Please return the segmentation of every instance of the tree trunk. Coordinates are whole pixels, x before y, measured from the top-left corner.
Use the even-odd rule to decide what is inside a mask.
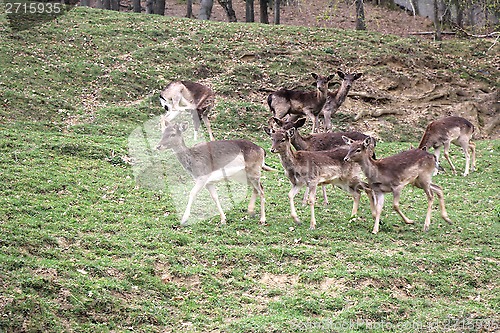
[[[209,20],[211,16],[211,13],[213,5],[213,0],[201,0],[200,3],[200,10],[198,18],[202,20]]]
[[[81,0],[80,2],[80,6],[86,6],[86,7],[90,6],[90,0]]]
[[[219,4],[222,6],[225,11],[229,22],[237,22],[237,20],[235,12],[232,6],[232,0],[218,0]]]
[[[146,14],[154,14],[154,11],[153,0],[146,0],[146,5],[145,3],[146,10]]]
[[[269,24],[268,12],[267,8],[268,4],[268,0],[260,0],[260,22],[265,24]]]
[[[110,10],[111,8],[111,0],[103,0],[103,9],[106,9]]]
[[[115,11],[120,11],[120,0],[111,0],[111,9]]]
[[[161,15],[165,15],[165,10],[166,0],[155,0],[155,14]]]
[[[434,0],[433,2],[434,16],[435,34],[435,38],[437,41],[441,41],[442,39],[441,26],[441,22],[439,12],[438,0]]]
[[[280,23],[280,0],[274,0],[274,24],[279,25]]]
[[[364,11],[364,7],[363,0],[356,0],[356,30],[366,30],[365,17]]]
[[[141,4],[140,0],[133,0],[133,12],[140,13],[141,11]]]
[[[192,18],[193,16],[192,6],[193,2],[192,0],[187,0],[187,8],[186,17],[188,18]]]
[[[246,9],[245,14],[246,22],[253,22],[255,21],[254,8],[254,0],[246,0]]]

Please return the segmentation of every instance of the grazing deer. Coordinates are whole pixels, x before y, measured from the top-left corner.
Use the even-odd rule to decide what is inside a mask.
[[[200,119],[202,119],[207,129],[211,141],[215,140],[214,139],[209,120],[208,115],[214,105],[214,99],[215,95],[213,91],[208,87],[199,83],[188,81],[172,81],[160,94],[160,102],[166,111],[166,121],[170,122],[182,112],[187,111],[191,112],[195,130],[195,140],[197,139],[197,135],[200,125]]]
[[[474,132],[474,125],[462,117],[450,116],[429,123],[421,140],[418,148],[423,149],[428,149],[432,148],[439,164],[439,160],[441,147],[443,147],[445,157],[452,169],[453,173],[457,172],[449,157],[450,142],[463,148],[466,162],[463,176],[467,176],[469,172],[470,160],[469,149],[471,150],[472,158],[472,171],[475,171],[476,162],[475,143],[471,141],[472,136]]]
[[[315,132],[318,125],[318,116],[326,100],[328,91],[328,83],[335,75],[324,76],[313,73],[310,75],[312,75],[316,81],[316,91],[302,91],[285,89],[281,89],[270,94],[267,99],[269,107],[272,112],[274,117],[281,119],[287,116],[291,116],[293,120],[304,116],[310,118],[313,122],[313,132]]]
[[[368,136],[362,133],[354,131],[346,132],[341,132],[313,133],[307,136],[302,136],[299,131],[295,131],[295,133],[291,138],[291,143],[296,150],[319,151],[324,151],[347,146],[343,139],[343,136],[347,136],[353,140],[363,140],[367,138],[371,138],[373,146],[374,148],[376,144],[375,139]],[[302,118],[294,122],[290,120],[286,121],[274,117],[269,120],[270,125],[276,125],[280,128],[287,130],[291,128],[295,128],[297,129],[301,127],[305,124],[306,119]],[[328,205],[328,200],[326,192],[326,187],[322,186],[323,197],[325,205]],[[306,188],[303,201],[305,203],[307,198],[308,192]]]
[[[328,92],[326,100],[319,115],[323,115],[324,119],[325,132],[331,130],[331,118],[332,116],[344,102],[351,87],[354,81],[358,79],[362,76],[362,73],[345,73],[339,69],[337,73],[342,80],[341,86],[334,92]]]
[[[376,160],[372,159],[371,145],[371,141],[367,139],[362,141],[354,141],[344,136],[345,142],[350,145],[348,152],[345,157],[345,161],[352,161],[358,163],[366,176],[370,187],[373,192],[375,203],[375,222],[372,234],[378,233],[380,218],[384,202],[384,197],[385,193],[393,193],[393,208],[402,218],[406,224],[413,224],[414,222],[408,219],[402,212],[399,207],[399,201],[402,190],[408,183],[424,190],[428,200],[428,208],[423,230],[428,232],[430,224],[431,213],[434,196],[436,193],[439,199],[442,218],[449,223],[452,223],[447,214],[445,207],[443,191],[438,185],[431,183],[432,174],[436,168],[436,161],[435,156],[421,149],[411,149],[392,156]]]
[[[297,214],[294,202],[295,197],[302,187],[307,187],[309,194],[308,202],[311,210],[311,214],[310,229],[315,229],[316,225],[315,211],[314,207],[315,205],[316,191],[318,185],[332,184],[341,188],[350,194],[353,198],[353,206],[351,216],[356,215],[362,190],[366,191],[370,199],[371,193],[366,183],[362,182],[360,178],[361,170],[357,164],[344,161],[344,157],[348,150],[344,148],[338,148],[334,150],[326,151],[296,151],[292,150],[290,141],[296,133],[296,129],[292,128],[287,130],[266,128],[266,132],[271,136],[272,140],[271,152],[278,153],[286,175],[292,184],[292,188],[288,195],[290,203],[291,215],[296,223],[301,224]]]
[[[182,134],[187,128],[187,124],[171,124],[165,123],[162,137],[157,146],[157,150],[172,149],[182,166],[191,174],[195,181],[195,185],[190,192],[188,202],[180,224],[185,225],[189,218],[191,206],[200,190],[204,187],[208,190],[218,209],[223,224],[227,221],[219,200],[215,185],[219,182],[232,179],[248,184],[252,187],[253,191],[248,207],[248,213],[253,216],[257,196],[259,196],[261,205],[260,216],[260,223],[264,224],[266,220],[264,191],[261,182],[261,170],[269,171],[274,170],[264,164],[265,150],[257,145],[247,140],[227,140],[203,142],[190,148],[186,147]]]

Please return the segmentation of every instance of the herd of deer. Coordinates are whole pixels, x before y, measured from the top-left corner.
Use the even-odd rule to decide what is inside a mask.
[[[464,118],[453,116],[433,121],[427,127],[417,148],[404,151],[395,155],[379,159],[375,157],[376,140],[360,132],[331,132],[331,117],[344,101],[354,81],[361,77],[362,73],[346,74],[340,70],[336,72],[342,80],[340,87],[334,92],[328,91],[328,83],[335,75],[324,76],[312,74],[316,82],[316,91],[305,91],[281,89],[270,94],[266,100],[273,115],[264,131],[272,138],[271,152],[279,154],[281,163],[292,186],[288,194],[292,218],[296,223],[300,223],[293,199],[303,187],[307,187],[303,202],[309,204],[311,212],[310,229],[316,228],[315,207],[317,186],[322,186],[325,204],[328,203],[325,186],[331,184],[349,193],[353,199],[352,216],[356,215],[362,193],[367,193],[375,223],[372,233],[376,234],[379,230],[380,219],[386,193],[393,193],[393,208],[408,225],[414,223],[399,209],[399,201],[402,190],[408,183],[424,190],[428,201],[427,212],[423,230],[429,230],[434,194],[438,196],[442,218],[448,223],[452,223],[446,212],[443,191],[438,185],[432,183],[431,177],[437,173],[441,148],[454,174],[456,170],[449,157],[450,142],[462,147],[466,160],[464,176],[475,168],[475,145],[471,140],[475,127]],[[218,209],[222,224],[227,220],[220,203],[215,185],[223,180],[233,179],[250,185],[253,190],[247,212],[253,215],[257,196],[260,197],[260,223],[265,223],[265,200],[260,171],[275,170],[264,164],[265,152],[263,148],[247,140],[214,140],[207,113],[214,107],[214,92],[205,85],[188,81],[176,81],[169,84],[160,94],[160,100],[167,113],[161,117],[162,137],[156,149],[172,149],[180,162],[195,180],[195,185],[189,194],[188,203],[181,221],[182,226],[187,223],[195,197],[204,187],[208,190]],[[211,141],[200,143],[192,147],[186,147],[182,134],[186,129],[186,124],[171,122],[181,112],[191,112],[196,136],[200,126],[200,118],[205,123]],[[298,129],[304,125],[308,117],[312,122],[313,133],[304,137]],[[319,133],[320,118],[324,119],[324,131]],[[432,147],[434,155],[426,151]],[[472,167],[470,161],[469,149],[472,155]]]

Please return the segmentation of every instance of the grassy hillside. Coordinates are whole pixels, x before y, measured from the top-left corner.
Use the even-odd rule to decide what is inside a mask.
[[[297,204],[304,225],[293,225],[287,201],[288,184],[277,157],[269,153],[270,141],[261,129],[270,114],[263,101],[269,89],[309,85],[311,72],[334,72],[338,67],[362,70],[364,77],[381,80],[395,62],[403,76],[429,71],[446,82],[463,80],[496,88],[495,65],[488,50],[492,43],[483,40],[449,41],[438,44],[417,39],[403,39],[364,32],[208,22],[77,8],[53,21],[19,32],[12,31],[5,16],[0,14],[0,249],[0,331],[11,332],[298,332],[461,332],[494,331],[499,326],[499,176],[500,140],[478,140],[478,170],[466,178],[448,173],[437,175],[434,181],[444,187],[448,212],[454,225],[441,221],[435,208],[429,233],[422,232],[426,204],[423,192],[409,187],[403,192],[402,209],[418,222],[413,226],[404,225],[387,202],[379,235],[370,234],[373,224],[364,196],[358,218],[350,218],[351,201],[343,191],[329,189],[330,206],[317,206],[318,230],[308,231],[309,210]],[[232,194],[223,202],[228,218],[228,225],[219,225],[216,215],[180,229],[179,218],[191,180],[185,175],[171,183],[172,155],[151,150],[160,134],[156,124],[159,113],[158,92],[171,80],[181,78],[209,83],[219,96],[212,120],[216,138],[249,138],[268,150],[267,163],[281,171],[265,173],[267,226],[246,215],[246,198]],[[417,143],[422,127],[408,126],[397,115],[380,118],[378,156],[387,156]],[[337,128],[364,128],[349,112],[341,111],[336,119]],[[464,157],[456,147],[451,155],[459,171],[464,169]],[[198,208],[201,212],[214,208],[207,196],[200,197]]]

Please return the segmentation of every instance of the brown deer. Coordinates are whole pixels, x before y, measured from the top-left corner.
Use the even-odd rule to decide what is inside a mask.
[[[374,148],[376,145],[375,139],[357,131],[341,132],[313,133],[306,136],[301,135],[298,129],[291,138],[291,143],[296,150],[319,151],[325,151],[334,149],[340,147],[345,147],[346,145],[343,139],[343,136],[347,136],[353,140],[363,140],[370,137]],[[273,127],[275,125],[282,129],[287,130],[291,128],[295,128],[297,129],[305,125],[306,119],[302,118],[294,122],[290,120],[285,121],[274,117],[269,120],[269,124]],[[328,200],[326,192],[326,187],[322,186],[323,197],[325,205],[328,205]],[[303,201],[305,203],[307,199],[308,192],[306,188]]]
[[[423,149],[428,149],[432,148],[439,164],[439,160],[441,147],[443,147],[444,155],[452,169],[453,173],[457,173],[455,167],[449,157],[450,142],[462,148],[466,159],[465,170],[462,176],[467,176],[469,173],[470,161],[469,149],[471,150],[472,160],[472,167],[471,171],[474,171],[476,166],[476,160],[475,143],[471,141],[472,136],[474,132],[474,127],[472,123],[462,117],[450,116],[429,123],[420,141],[418,148]]]
[[[325,132],[331,130],[331,119],[332,115],[336,113],[338,109],[344,102],[350,89],[351,89],[353,82],[361,77],[363,73],[345,73],[339,69],[337,73],[342,80],[341,86],[335,91],[331,92],[328,92],[326,100],[319,114],[323,116],[324,120]]]
[[[318,185],[332,184],[341,188],[350,194],[353,198],[353,205],[351,216],[356,216],[359,205],[359,202],[362,190],[366,191],[369,197],[371,197],[371,193],[366,183],[362,182],[360,178],[361,174],[361,169],[354,163],[344,161],[344,157],[348,150],[344,148],[338,148],[334,150],[326,151],[292,151],[291,140],[296,133],[296,129],[292,128],[287,130],[266,128],[266,132],[271,136],[272,140],[271,152],[278,153],[286,175],[292,184],[292,188],[288,195],[290,203],[291,215],[296,223],[300,225],[300,220],[297,214],[294,202],[295,197],[302,187],[306,187],[309,191],[309,196],[308,201],[311,211],[310,229],[315,229],[316,225],[315,211],[314,207],[315,205],[316,191]]]
[[[195,140],[197,139],[197,135],[200,125],[200,119],[202,119],[207,129],[211,141],[215,140],[214,139],[208,116],[208,114],[214,106],[215,96],[214,92],[208,87],[199,83],[188,81],[172,81],[160,94],[160,102],[166,111],[166,121],[170,122],[182,112],[187,111],[191,113],[193,120],[195,131]]]
[[[257,196],[260,196],[260,223],[264,224],[266,220],[264,191],[261,181],[261,170],[270,171],[275,170],[264,164],[265,150],[257,145],[247,140],[226,140],[203,142],[189,148],[185,144],[182,134],[187,128],[187,123],[175,124],[165,123],[161,139],[157,146],[157,150],[172,149],[182,166],[191,174],[195,181],[195,185],[190,193],[187,205],[180,224],[185,226],[189,217],[191,207],[198,193],[204,187],[208,190],[218,209],[223,225],[226,221],[226,217],[219,201],[215,184],[227,180],[237,180],[248,184],[252,187],[253,191],[248,207],[248,213],[253,216]]]
[[[372,159],[371,145],[371,141],[367,139],[362,141],[354,141],[349,138],[344,137],[345,142],[350,145],[348,152],[345,157],[345,161],[352,161],[358,163],[366,177],[370,187],[373,192],[375,203],[375,222],[372,234],[378,233],[380,218],[384,202],[384,195],[387,193],[393,193],[393,208],[402,218],[406,224],[413,224],[414,222],[407,218],[399,208],[399,202],[401,193],[403,189],[408,183],[424,190],[428,200],[428,207],[423,229],[425,231],[429,230],[434,193],[438,195],[442,218],[446,221],[451,224],[452,222],[449,218],[445,208],[444,196],[441,187],[432,183],[431,179],[437,165],[435,156],[421,149],[411,149],[392,156],[376,160]]]
[[[269,107],[275,118],[282,119],[289,115],[293,119],[297,119],[300,117],[307,117],[311,119],[313,123],[313,133],[318,126],[318,116],[326,100],[328,91],[328,83],[335,75],[324,76],[313,73],[311,74],[316,81],[316,91],[301,91],[297,90],[281,89],[270,94],[267,99]]]

